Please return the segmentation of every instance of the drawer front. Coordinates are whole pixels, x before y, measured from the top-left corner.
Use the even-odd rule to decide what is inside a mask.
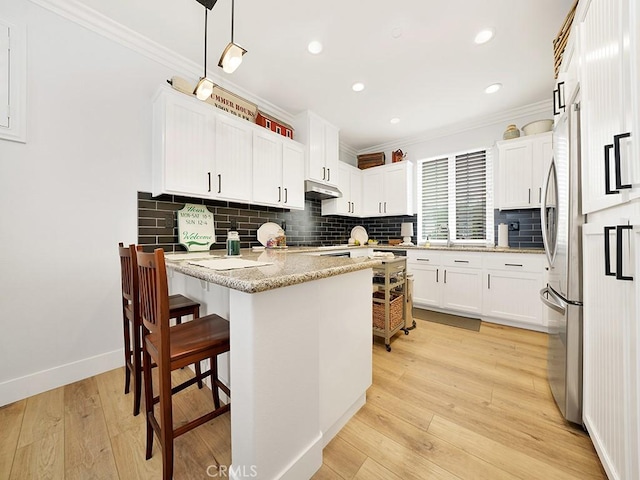
[[[428,265],[435,265],[440,264],[441,260],[442,253],[441,252],[422,250],[424,251],[407,251],[407,262],[411,264]]]
[[[485,256],[484,261],[484,269],[515,271],[539,273],[544,272],[545,256],[536,254],[505,254],[493,253]]]
[[[470,252],[448,252],[442,256],[442,264],[446,266],[465,268],[482,268],[482,253]]]

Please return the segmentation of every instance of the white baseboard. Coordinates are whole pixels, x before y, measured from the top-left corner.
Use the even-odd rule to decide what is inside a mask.
[[[0,407],[31,396],[62,386],[123,366],[124,362],[124,353],[122,348],[113,351],[52,368],[0,383]]]

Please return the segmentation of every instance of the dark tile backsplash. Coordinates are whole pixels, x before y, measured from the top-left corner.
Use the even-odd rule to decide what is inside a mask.
[[[315,246],[347,243],[352,228],[357,225],[364,225],[370,238],[375,239],[382,243],[388,243],[389,239],[401,239],[400,230],[402,222],[414,222],[414,232],[417,232],[417,216],[378,217],[368,218],[353,218],[338,216],[321,216],[321,201],[314,199],[306,199],[304,211],[282,209],[278,208],[168,195],[154,197],[148,192],[138,192],[138,242],[148,251],[160,247],[168,251],[181,251],[185,249],[178,242],[178,237],[176,211],[182,209],[185,203],[204,204],[213,213],[216,229],[216,243],[212,245],[211,249],[224,249],[227,234],[232,222],[236,222],[242,248],[248,248],[259,244],[256,237],[258,228],[265,222],[286,223],[287,243],[292,246],[299,245]],[[509,245],[513,247],[542,248],[542,242],[539,209],[528,210],[494,211],[495,235],[497,243],[497,224],[517,220],[521,230],[509,232]],[[416,242],[415,235],[411,241]]]
[[[498,224],[518,221],[519,225],[519,230],[515,231],[509,231],[508,239],[510,247],[519,248],[543,248],[540,209],[531,209],[509,210],[501,211],[497,209],[494,210],[495,240],[497,245],[498,233]]]

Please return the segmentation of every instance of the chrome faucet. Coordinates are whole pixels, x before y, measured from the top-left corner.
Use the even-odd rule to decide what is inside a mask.
[[[437,228],[436,232],[439,233],[444,231],[446,234],[446,244],[447,248],[452,246],[452,242],[450,236],[450,230],[448,224],[438,224],[436,228]]]

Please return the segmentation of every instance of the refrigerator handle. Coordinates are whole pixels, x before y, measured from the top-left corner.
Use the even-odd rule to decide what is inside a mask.
[[[619,225],[615,227],[616,231],[616,279],[619,280],[629,281],[633,281],[633,276],[626,276],[622,274],[623,268],[623,230],[632,230],[634,226],[630,225]]]
[[[555,255],[552,249],[554,246],[550,244],[551,239],[549,237],[548,232],[547,203],[548,184],[552,179],[552,174],[555,169],[555,161],[552,159],[545,181],[542,188],[545,192],[542,196],[542,201],[540,207],[541,210],[542,236],[545,252],[549,265],[552,265]]]
[[[546,287],[541,289],[539,293],[541,301],[547,306],[552,309],[564,315],[566,310],[564,306],[561,303],[552,301],[553,300],[558,300],[549,289],[550,288]]]

